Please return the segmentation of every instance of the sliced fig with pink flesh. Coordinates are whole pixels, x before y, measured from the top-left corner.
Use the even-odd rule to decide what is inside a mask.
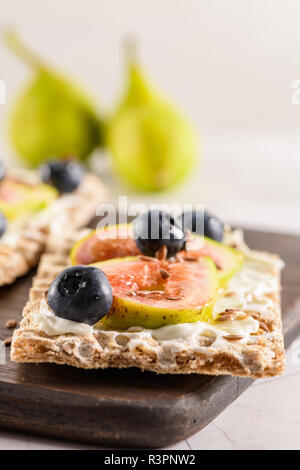
[[[48,185],[42,184],[31,185],[20,181],[10,177],[5,177],[0,183],[0,209],[9,220],[13,220],[28,214],[41,210],[46,207],[56,199],[58,195],[56,190]]]
[[[124,329],[134,326],[141,326],[145,328],[158,328],[167,324],[188,323],[206,320],[211,317],[212,310],[215,298],[218,292],[218,279],[215,264],[208,258],[201,258],[198,263],[163,261],[155,260],[151,261],[145,260],[141,257],[129,257],[116,259],[94,264],[106,274],[113,291],[113,303],[109,313],[99,323],[115,329]]]
[[[73,265],[80,264],[90,264],[114,258],[129,256],[134,256],[142,254],[137,247],[133,238],[133,228],[131,224],[118,226],[114,225],[92,232],[84,238],[78,241],[74,246],[71,252],[71,261]],[[225,285],[241,266],[243,261],[243,256],[239,251],[220,243],[205,237],[200,237],[194,234],[191,239],[187,244],[187,251],[180,252],[176,257],[191,259],[199,259],[205,257],[210,257],[216,265],[220,284]]]

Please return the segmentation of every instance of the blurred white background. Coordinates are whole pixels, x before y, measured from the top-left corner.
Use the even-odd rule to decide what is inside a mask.
[[[193,178],[184,186],[163,197],[167,200],[178,202],[203,202],[225,220],[244,225],[300,233],[300,138],[300,105],[291,104],[292,82],[300,77],[300,2],[295,0],[49,0],[1,0],[0,27],[11,25],[45,58],[86,85],[102,109],[110,109],[119,95],[123,80],[123,66],[120,43],[126,34],[136,35],[140,45],[140,56],[147,71],[163,90],[169,94],[193,120],[201,135],[204,158]],[[11,151],[5,138],[5,127],[7,112],[20,85],[30,77],[30,71],[13,57],[0,43],[0,79],[5,80],[7,87],[7,105],[0,106],[1,141],[0,146],[1,155],[7,158]],[[154,199],[161,201],[163,196],[138,196],[131,194],[132,199],[149,201]],[[115,185],[114,194],[123,193],[122,187]]]

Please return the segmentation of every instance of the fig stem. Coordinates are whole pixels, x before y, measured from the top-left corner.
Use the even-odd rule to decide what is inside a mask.
[[[3,33],[3,37],[4,41],[11,51],[17,56],[32,67],[38,69],[46,69],[42,61],[39,56],[32,51],[23,43],[18,35],[14,30],[10,29],[6,29]]]
[[[138,105],[147,103],[153,101],[153,97],[154,95],[146,79],[142,70],[139,65],[138,54],[138,40],[133,36],[127,36],[123,41],[123,47],[125,64],[127,71],[127,89],[123,103],[123,107],[126,105]]]
[[[125,62],[129,68],[137,63],[137,55],[138,47],[136,38],[133,36],[127,36],[123,41],[123,48],[124,52]]]

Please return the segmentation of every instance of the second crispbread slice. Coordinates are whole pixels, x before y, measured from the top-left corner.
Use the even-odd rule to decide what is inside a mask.
[[[0,245],[0,286],[9,284],[15,281],[15,279],[27,273],[31,268],[37,264],[46,245],[47,235],[43,228],[29,226],[21,232],[19,240],[16,246],[12,247],[8,245]]]
[[[78,188],[74,193],[63,195],[53,203],[50,216],[50,220],[36,220],[34,217],[24,228],[20,229],[18,240],[13,246],[0,244],[0,286],[6,285],[12,283],[19,277],[25,274],[38,263],[41,255],[47,248],[47,244],[53,242],[53,237],[48,235],[55,234],[55,246],[59,247],[62,235],[64,235],[86,225],[96,214],[96,210],[99,204],[104,201],[107,195],[107,191],[105,187],[98,177],[92,174],[86,174]]]
[[[275,265],[266,268],[272,281],[272,289],[266,294],[264,299],[268,307],[263,314],[259,308],[230,311],[235,315],[251,315],[261,324],[257,334],[253,335],[251,344],[240,343],[236,338],[229,338],[218,345],[211,337],[199,335],[196,346],[188,337],[181,348],[175,348],[167,341],[158,341],[150,334],[141,329],[129,332],[100,329],[93,329],[90,335],[82,336],[67,334],[52,336],[40,330],[36,318],[51,282],[59,272],[68,265],[68,254],[77,234],[65,241],[59,252],[49,252],[43,256],[30,293],[30,298],[24,310],[20,328],[14,332],[11,355],[12,360],[19,362],[45,362],[70,365],[87,369],[114,367],[118,368],[133,367],[164,374],[187,374],[192,373],[217,375],[224,374],[253,377],[269,377],[281,374],[285,366],[280,307],[280,293],[279,270]],[[229,286],[224,295],[230,297],[232,293]]]

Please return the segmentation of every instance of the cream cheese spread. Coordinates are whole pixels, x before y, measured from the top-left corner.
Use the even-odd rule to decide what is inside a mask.
[[[40,330],[44,332],[50,336],[71,333],[80,336],[91,336],[93,332],[93,328],[89,325],[84,323],[77,322],[59,317],[54,314],[49,307],[46,299],[42,299],[40,308],[39,312],[36,313],[35,318]]]
[[[69,220],[68,211],[78,205],[80,201],[79,197],[75,194],[64,194],[64,195],[55,200],[49,207],[44,209],[37,214],[34,218],[33,223],[43,227],[45,226],[49,228],[49,232],[53,235],[57,235],[61,236],[62,231],[64,231],[69,228],[67,225]]]
[[[6,229],[3,235],[0,239],[0,246],[3,245],[13,248],[17,246],[22,236],[22,232],[29,224],[38,228],[45,225],[40,223],[40,214],[46,210],[42,210],[41,212],[37,213],[27,213],[22,216],[17,217],[15,220],[8,220]],[[36,185],[40,183],[38,172],[24,169],[15,169],[12,171],[10,171],[10,176],[29,184]]]
[[[8,221],[6,230],[5,231],[3,235],[0,239],[0,245],[5,245],[10,247],[13,248],[17,245],[21,237],[20,232],[25,228],[28,223],[28,215],[25,217],[21,217],[16,220],[12,221]]]
[[[196,339],[200,336],[205,336],[215,338],[221,338],[227,335],[240,335],[244,337],[242,341],[244,342],[249,340],[252,333],[257,333],[259,326],[259,322],[251,317],[241,320],[230,321],[215,323],[202,322],[186,323],[165,326],[154,330],[137,327],[132,327],[121,332],[116,330],[111,330],[105,329],[105,331],[110,333],[114,336],[120,334],[131,337],[140,337],[141,335],[145,337],[151,337],[159,342],[174,341],[178,342]],[[71,333],[80,336],[91,336],[98,329],[84,323],[76,322],[56,316],[49,307],[47,302],[44,298],[41,303],[40,310],[36,313],[35,318],[40,330],[50,336]]]
[[[0,239],[0,245],[5,245],[13,248],[17,246],[22,236],[22,232],[28,225],[38,228],[48,228],[50,233],[54,235],[61,235],[62,231],[68,229],[67,225],[69,220],[68,215],[69,210],[77,206],[80,201],[76,194],[64,194],[50,204],[51,205],[37,212],[25,214],[12,221],[8,221],[8,225],[6,231]],[[15,170],[12,174],[13,176],[21,179],[21,180],[30,184],[39,184],[39,180],[38,173],[27,170]]]

